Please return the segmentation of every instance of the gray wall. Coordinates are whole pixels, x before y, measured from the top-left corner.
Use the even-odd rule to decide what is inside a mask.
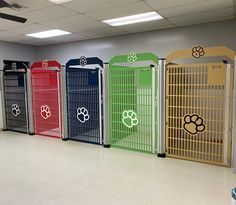
[[[18,60],[29,61],[31,62],[37,59],[37,56],[36,47],[23,45],[13,43],[3,42],[0,41],[0,70],[2,70],[3,66],[3,61],[4,59],[9,60]],[[1,90],[2,88],[0,86],[0,131],[2,128],[2,110],[1,101],[2,103],[1,94]]]
[[[236,50],[236,20],[228,21],[184,27],[142,33],[118,36],[98,39],[88,40],[77,42],[60,44],[47,46],[38,47],[38,60],[46,59],[51,60],[49,59],[57,60],[63,64],[67,62],[71,58],[77,58],[83,55],[89,57],[96,56],[101,58],[102,60],[107,61],[114,55],[128,53],[132,51],[139,52],[152,51],[160,57],[164,57],[171,52],[177,49],[181,49],[190,48],[195,45],[210,46],[215,46],[224,45]]]

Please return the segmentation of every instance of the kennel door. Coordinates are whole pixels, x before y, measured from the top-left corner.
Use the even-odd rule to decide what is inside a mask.
[[[34,120],[35,134],[47,136],[52,137],[61,138],[62,133],[61,122],[61,91],[60,72],[61,66],[58,62],[54,61],[50,61],[46,62],[45,61],[39,62],[33,64],[31,68],[32,69],[31,74],[33,105]]]
[[[67,64],[66,75],[67,111],[68,133],[68,139],[76,140],[86,142],[97,144],[103,144],[103,119],[102,96],[102,70],[103,64],[101,60],[97,58],[88,58],[82,57],[79,59],[74,59],[70,60]]]
[[[132,54],[121,56],[117,56],[112,59],[109,64],[109,114],[110,136],[110,140],[111,146],[116,147],[139,151],[152,153],[156,153],[156,139],[157,135],[156,128],[156,95],[157,91],[156,67],[151,65],[152,64],[146,61],[151,61],[157,65],[158,63],[158,58],[152,54],[143,54]],[[140,61],[144,62],[144,66],[140,66]],[[139,66],[134,66],[136,61]]]
[[[25,62],[4,61],[5,66],[4,69],[3,79],[4,89],[5,109],[6,125],[6,129],[9,130],[27,133],[28,131],[27,98],[27,88],[26,79],[27,67],[28,63],[26,62]]]
[[[229,97],[230,95],[232,98],[233,85],[233,66],[222,63],[210,63],[206,64],[171,65],[167,65],[166,82],[166,121],[166,139],[167,156],[180,158],[221,165],[229,165],[230,162],[229,157],[229,145],[231,141],[230,133],[228,133],[231,121],[230,112],[232,104]]]

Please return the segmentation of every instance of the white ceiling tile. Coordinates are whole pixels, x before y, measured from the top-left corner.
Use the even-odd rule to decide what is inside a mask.
[[[144,1],[155,9],[158,10],[168,8],[178,7],[186,5],[194,4],[200,2],[205,2],[209,0],[146,0]],[[225,0],[221,0],[223,1]]]
[[[29,22],[23,23],[25,24],[21,23],[12,21],[3,19],[0,19],[0,29],[3,30],[7,30],[13,28],[21,27],[22,26],[31,25],[31,23]]]
[[[19,34],[7,32],[5,31],[0,31],[0,40],[5,40],[7,38],[12,37],[20,35]]]
[[[63,27],[64,30],[75,33],[80,32],[93,32],[95,34],[98,32],[96,31],[103,30],[108,30],[112,32],[117,32],[121,31],[121,29],[117,27],[112,27],[102,22],[97,22],[95,23],[83,24],[71,27],[72,26],[68,27]]]
[[[24,16],[27,17],[30,22],[38,23],[46,21],[48,21],[56,19],[63,18],[69,16],[75,15],[76,13],[76,12],[69,10],[60,6],[54,5],[56,6],[52,6],[45,8],[34,11],[35,12],[24,13]]]
[[[219,0],[208,0],[210,1],[201,2],[193,4],[184,5],[180,7],[176,7],[167,9],[163,9],[159,10],[159,13],[164,17],[165,17],[182,16],[187,14],[191,14],[201,12],[208,11],[206,12],[217,10],[221,10],[225,8],[229,8],[233,6],[233,0],[223,0],[225,1]]]
[[[85,37],[86,37],[85,35],[77,34],[70,34],[68,35],[60,36],[56,37],[52,37],[51,39],[52,41],[63,42],[67,42],[71,41],[80,40],[84,38]]]
[[[3,12],[28,18],[28,21],[24,24],[6,20],[0,19],[0,40],[20,43],[39,46],[42,45],[48,45],[63,42],[68,42],[86,39],[101,38],[101,37],[121,35],[126,34],[173,27],[225,20],[235,18],[236,14],[236,4],[233,5],[233,0],[75,0],[60,5],[56,5],[46,0],[6,0],[9,2],[17,2],[27,7],[18,11],[7,8],[1,8],[0,12]],[[103,20],[137,14],[156,10],[166,18],[164,20],[141,23],[117,27],[113,27],[101,22]],[[24,34],[43,31],[56,28],[72,32],[71,35],[50,38],[48,39],[37,39],[25,36]]]
[[[48,39],[34,39],[30,40],[23,40],[18,42],[22,44],[33,45],[37,46],[42,45],[47,45],[55,43],[59,43],[58,42]]]
[[[138,32],[151,30],[155,30],[160,29],[173,27],[174,26],[170,24],[167,20],[163,19],[162,20],[152,21],[150,22],[140,23],[129,25],[128,25],[123,26],[119,27],[126,31],[134,33],[132,32]]]
[[[90,12],[85,13],[86,15],[94,18],[97,20],[105,20],[113,18],[124,17],[124,16],[133,15],[141,13],[153,11],[153,9],[152,9],[144,3],[142,2],[137,2],[139,3],[134,3],[116,7],[108,9],[103,9],[98,11]]]
[[[129,4],[131,3],[141,1],[139,0],[75,0],[73,1],[72,1],[62,4],[65,7],[74,10],[78,12],[84,12],[97,10],[107,8],[109,8],[125,4]]]
[[[24,26],[11,29],[8,31],[20,34],[26,34],[39,32],[52,29],[52,28],[45,26],[37,24],[31,24],[33,25]]]
[[[24,41],[31,40],[31,38],[27,36],[23,35],[16,35],[18,36],[6,37],[4,40],[6,41],[20,43],[18,42]]]
[[[55,28],[69,27],[67,26],[69,25],[71,27],[75,26],[75,27],[79,25],[79,24],[96,23],[96,21],[92,19],[81,14],[76,14],[78,15],[75,15],[58,19],[56,20],[43,22],[40,24],[48,26]]]
[[[197,13],[194,14],[181,16],[169,18],[167,19],[172,23],[173,23],[177,25],[185,25],[186,23],[193,24],[205,22],[209,22],[209,20],[216,21],[220,19],[229,19],[234,16],[234,12],[233,8],[229,8],[227,9],[217,10],[209,12],[205,12]]]
[[[183,26],[188,26],[198,24],[210,23],[224,21],[230,20],[234,19],[234,16],[226,16],[222,17],[214,17],[206,19],[200,19],[196,21],[187,22],[186,20],[186,22],[176,23],[176,27]]]

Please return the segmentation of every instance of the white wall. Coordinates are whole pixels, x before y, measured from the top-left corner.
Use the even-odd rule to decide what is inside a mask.
[[[83,55],[89,57],[96,56],[107,62],[113,55],[130,53],[131,51],[138,52],[152,51],[160,57],[164,57],[171,52],[177,49],[191,48],[191,47],[196,45],[209,46],[213,46],[224,45],[236,50],[236,20],[228,21],[184,27],[156,31],[126,35],[98,39],[88,40],[77,42],[60,44],[47,46],[38,47],[38,60],[46,59],[51,60],[57,60],[63,64],[64,64],[71,58],[77,58]]]
[[[3,60],[18,60],[27,61],[31,62],[36,60],[37,59],[37,55],[36,48],[32,46],[29,46],[17,44],[13,43],[3,42],[0,41],[0,70],[2,70],[3,66]],[[2,101],[1,96],[1,92],[2,88],[0,86],[0,130],[1,130],[3,126],[2,123],[2,108],[1,103]]]

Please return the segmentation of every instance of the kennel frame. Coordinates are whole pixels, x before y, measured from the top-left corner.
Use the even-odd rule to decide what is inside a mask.
[[[62,105],[61,94],[62,96],[61,90],[62,92],[61,83],[62,82],[61,75],[62,66],[59,62],[55,61],[51,61],[46,60],[42,61],[34,62],[31,66],[30,70],[31,70],[29,82],[31,83],[31,88],[32,96],[31,101],[32,99],[32,108],[33,112],[32,117],[32,123],[33,121],[32,129],[35,133],[35,115],[36,115],[35,110],[36,109],[34,103],[35,103],[34,99],[34,95],[33,80],[34,71],[54,71],[56,72],[57,88],[57,96],[58,116],[58,128],[59,130],[58,135],[54,136],[54,135],[47,134],[37,133],[36,134],[43,136],[46,136],[56,138],[62,138]]]
[[[31,127],[31,123],[30,119],[32,111],[31,107],[30,100],[29,100],[31,96],[30,93],[30,87],[28,81],[29,72],[28,65],[29,67],[29,62],[23,61],[7,60],[3,60],[4,66],[3,70],[0,71],[1,86],[2,90],[1,94],[2,100],[2,110],[3,126],[3,130],[8,130],[7,126],[7,122],[6,116],[7,118],[6,111],[6,102],[5,93],[6,95],[5,86],[5,81],[4,79],[5,73],[8,73],[9,75],[14,74],[17,76],[18,73],[23,75],[24,91],[24,104],[26,123],[26,129],[25,131],[21,131],[16,129],[8,129],[10,130],[18,132],[22,132],[30,134],[33,134]]]
[[[66,119],[63,124],[64,124],[63,140],[67,140],[70,139],[68,133],[68,95],[67,70],[72,69],[76,69],[96,71],[97,72],[98,80],[98,101],[99,111],[98,109],[99,115],[99,143],[96,143],[97,144],[103,145],[105,147],[109,147],[109,140],[108,133],[107,106],[107,95],[106,82],[107,70],[105,65],[102,60],[97,57],[89,57],[81,56],[80,58],[74,59],[69,60],[66,64],[65,69],[63,69],[63,94],[64,92],[63,99],[63,112],[65,117],[66,115]],[[86,142],[95,143],[91,141],[81,140],[77,139],[75,140]]]
[[[235,84],[235,52],[232,50],[223,46],[218,47],[214,47],[202,48],[201,46],[202,51],[204,51],[202,56],[197,56],[197,60],[207,57],[226,57],[234,63],[234,64],[224,64],[227,62],[219,63],[214,63],[184,64],[179,64],[181,65],[171,63],[175,60],[182,59],[190,59],[194,57],[193,53],[193,49],[191,50],[184,50],[176,51],[172,53],[167,57],[166,62],[166,105],[166,127],[165,131],[166,137],[166,155],[170,157],[191,160],[196,161],[218,165],[225,166],[230,166],[231,162],[230,158],[231,156],[231,149],[232,141],[235,137],[234,132],[232,132],[232,128],[235,127],[233,122],[235,117],[232,113],[228,113],[228,109],[229,110],[235,109],[235,97],[235,88],[233,94],[233,89]],[[169,76],[168,68],[179,68],[184,69],[184,67],[199,66],[205,66],[204,65],[211,66],[209,67],[217,65],[225,68],[225,86],[224,91],[225,97],[224,112],[225,110],[224,117],[225,121],[224,124],[224,133],[223,138],[224,145],[223,152],[224,156],[222,161],[220,162],[216,160],[204,160],[195,158],[185,157],[174,154],[168,153],[169,146],[168,141],[169,140],[168,135],[168,105],[169,97],[168,93],[169,91],[168,87],[169,83]],[[226,144],[224,141],[226,135]],[[194,143],[194,140],[191,142]]]
[[[115,56],[111,59],[109,63],[108,80],[109,84],[108,88],[109,96],[109,128],[110,142],[111,146],[125,149],[143,152],[152,153],[158,153],[157,147],[158,141],[159,126],[157,124],[157,120],[159,117],[158,109],[156,109],[159,101],[158,90],[158,85],[159,75],[158,71],[159,65],[158,66],[159,58],[152,53],[142,53],[134,54],[136,53],[131,53],[127,55],[121,55]],[[142,145],[131,140],[131,142],[125,142],[126,146],[116,145],[112,141],[119,141],[120,139],[113,137],[113,131],[111,127],[113,126],[112,117],[112,99],[111,101],[112,95],[113,89],[111,89],[112,85],[112,72],[117,70],[116,69],[124,70],[129,69],[133,69],[134,72],[136,72],[136,78],[139,77],[138,72],[147,70],[151,72],[151,94],[150,92],[151,100],[151,139],[151,149],[146,148],[147,144],[144,145],[145,148],[140,148]],[[147,63],[143,66],[135,66],[136,63]],[[131,146],[127,146],[129,144],[136,143],[137,145],[135,148]],[[135,58],[133,62],[132,60],[133,56]],[[131,59],[129,60],[130,55]]]

